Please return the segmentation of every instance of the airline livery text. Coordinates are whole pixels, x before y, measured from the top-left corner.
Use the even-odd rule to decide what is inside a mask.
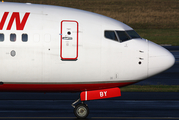
[[[22,17],[22,21],[20,21],[20,17],[19,12],[13,12],[11,16],[8,24],[6,30],[11,30],[12,25],[15,19],[16,21],[16,30],[23,30],[26,24],[28,18],[30,14],[29,12],[26,12],[23,18]],[[5,22],[6,22],[7,17],[9,13],[10,12],[4,12],[4,13],[1,19],[0,24],[0,30],[3,30]]]

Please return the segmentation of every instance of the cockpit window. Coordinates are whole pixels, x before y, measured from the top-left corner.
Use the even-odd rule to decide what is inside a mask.
[[[129,40],[130,38],[126,33],[125,31],[116,31],[121,42],[123,42]]]
[[[133,30],[128,30],[130,31],[126,31],[128,35],[132,38],[142,38]]]
[[[121,31],[113,30],[115,31],[109,30],[105,30],[105,37],[112,40],[123,42],[133,39],[138,38],[142,38],[133,30]]]
[[[105,31],[105,37],[109,39],[111,39],[117,41],[118,41],[117,37],[115,33],[115,31]]]

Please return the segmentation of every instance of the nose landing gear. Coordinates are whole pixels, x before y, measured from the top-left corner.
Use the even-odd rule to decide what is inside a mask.
[[[94,100],[99,99],[103,99],[108,98],[117,97],[121,96],[121,93],[119,88],[117,87],[115,88],[103,89],[99,90],[85,91],[81,92],[80,97],[80,99],[76,100],[73,104],[72,102],[72,107],[74,107],[74,113],[77,118],[86,118],[88,116],[89,112],[89,110],[87,104],[83,103],[83,101]],[[80,101],[82,101],[82,102],[76,105],[76,106],[74,105]]]
[[[73,104],[72,102],[72,107],[74,107],[74,113],[76,117],[82,119],[87,117],[89,113],[89,109],[87,105],[88,104],[86,104],[82,102],[78,104],[75,106],[76,103],[80,101],[80,99],[76,100]]]

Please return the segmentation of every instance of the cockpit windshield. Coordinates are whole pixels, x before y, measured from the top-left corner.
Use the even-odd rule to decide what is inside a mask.
[[[125,31],[116,31],[117,34],[121,42],[123,42],[131,39],[130,38],[128,35],[127,35]]]
[[[126,31],[128,35],[132,38],[142,38],[133,30],[128,30],[130,31]]]
[[[114,31],[110,30],[105,30],[105,32],[104,33],[106,38],[113,40],[122,42],[137,38],[141,38],[134,30],[122,31],[116,31],[118,30]]]

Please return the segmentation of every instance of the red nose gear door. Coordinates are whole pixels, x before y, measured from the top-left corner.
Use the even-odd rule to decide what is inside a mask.
[[[80,97],[81,101],[94,100],[99,99],[103,99],[108,98],[117,97],[121,96],[121,93],[120,88],[116,87],[116,88],[103,89],[99,90],[87,91],[81,92]]]

